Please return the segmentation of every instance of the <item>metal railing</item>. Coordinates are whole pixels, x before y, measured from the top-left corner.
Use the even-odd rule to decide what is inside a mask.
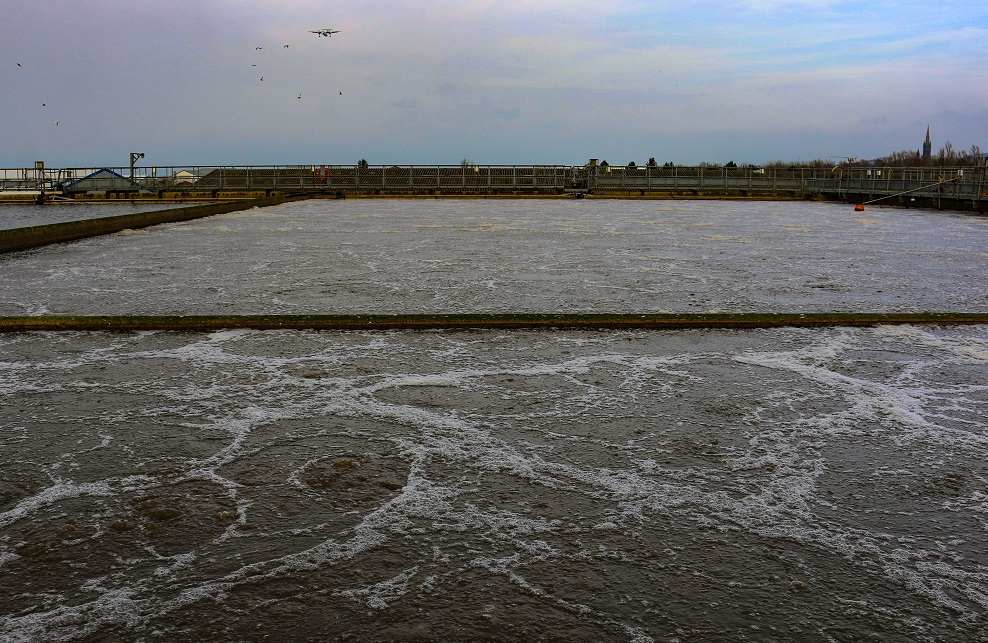
[[[916,168],[836,168],[828,178],[820,180],[814,187],[817,192],[841,195],[885,195],[890,196],[909,193],[912,197],[945,198],[960,200],[984,201],[988,195],[988,179],[985,167],[981,167],[945,168],[928,167]]]
[[[408,193],[542,193],[583,192],[622,194],[644,193],[749,195],[774,194],[846,196],[851,195],[893,195],[910,191],[914,196],[985,200],[988,187],[985,166],[944,168],[928,167],[882,168],[836,167],[832,169],[805,167],[777,168],[687,166],[650,166],[480,165],[434,166],[408,165],[309,165],[225,166],[180,166],[33,168],[0,169],[0,192],[25,191],[60,192],[70,196],[77,193],[170,191],[208,194],[253,192]]]
[[[134,167],[98,167],[0,169],[0,191],[29,190],[64,191],[68,192],[181,190],[192,191],[304,191],[377,190],[395,191],[450,190],[559,190],[585,171],[571,166],[408,166],[268,165],[264,166],[174,166]]]
[[[693,191],[756,192],[807,192],[819,171],[813,168],[774,168],[690,166],[668,167],[631,166],[625,167],[603,166],[596,168],[593,179],[593,190],[598,191],[631,191],[635,190],[685,192]]]

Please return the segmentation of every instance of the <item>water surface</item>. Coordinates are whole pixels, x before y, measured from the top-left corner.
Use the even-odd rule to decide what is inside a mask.
[[[294,314],[505,312],[856,312],[988,311],[988,218],[917,210],[876,209],[857,214],[845,204],[700,201],[570,200],[312,200],[164,225],[0,256],[0,314]]]
[[[988,639],[988,326],[658,331],[513,331],[16,333],[0,336],[0,638],[13,641],[196,640],[938,641]],[[619,311],[986,310],[984,219],[925,211],[883,210],[858,214],[831,204],[575,201],[311,201],[3,255],[0,301],[4,314],[83,313]]]

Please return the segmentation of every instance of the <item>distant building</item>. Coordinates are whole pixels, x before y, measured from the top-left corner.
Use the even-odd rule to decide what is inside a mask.
[[[932,155],[932,144],[930,134],[930,130],[929,126],[928,126],[925,140],[923,144],[922,151],[922,159],[930,159]]]
[[[197,175],[187,170],[181,170],[173,174],[174,185],[177,187],[193,187],[199,178]]]

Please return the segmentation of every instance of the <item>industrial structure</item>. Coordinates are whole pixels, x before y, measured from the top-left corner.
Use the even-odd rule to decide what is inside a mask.
[[[558,196],[605,198],[831,199],[857,203],[873,202],[983,212],[988,210],[987,154],[973,167],[861,167],[843,163],[832,168],[798,167],[779,168],[707,166],[608,165],[593,159],[582,165],[402,165],[312,165],[47,168],[39,161],[34,168],[0,169],[0,201],[100,201],[111,200],[200,201],[229,200],[305,194],[325,198],[453,196],[491,197]]]

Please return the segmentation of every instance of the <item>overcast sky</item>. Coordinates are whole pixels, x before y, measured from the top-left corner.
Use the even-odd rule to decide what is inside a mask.
[[[886,2],[882,0],[567,0],[373,0],[190,0],[0,0],[0,167],[25,167],[40,159],[50,166],[125,166],[130,152],[145,152],[141,165],[299,164],[457,164],[464,158],[480,164],[581,164],[592,156],[617,164],[648,161],[760,163],[846,156],[870,158],[901,150],[918,150],[929,124],[936,150],[948,140],[957,148],[988,147],[988,2],[980,0]],[[342,30],[329,39],[307,32],[324,26]]]

